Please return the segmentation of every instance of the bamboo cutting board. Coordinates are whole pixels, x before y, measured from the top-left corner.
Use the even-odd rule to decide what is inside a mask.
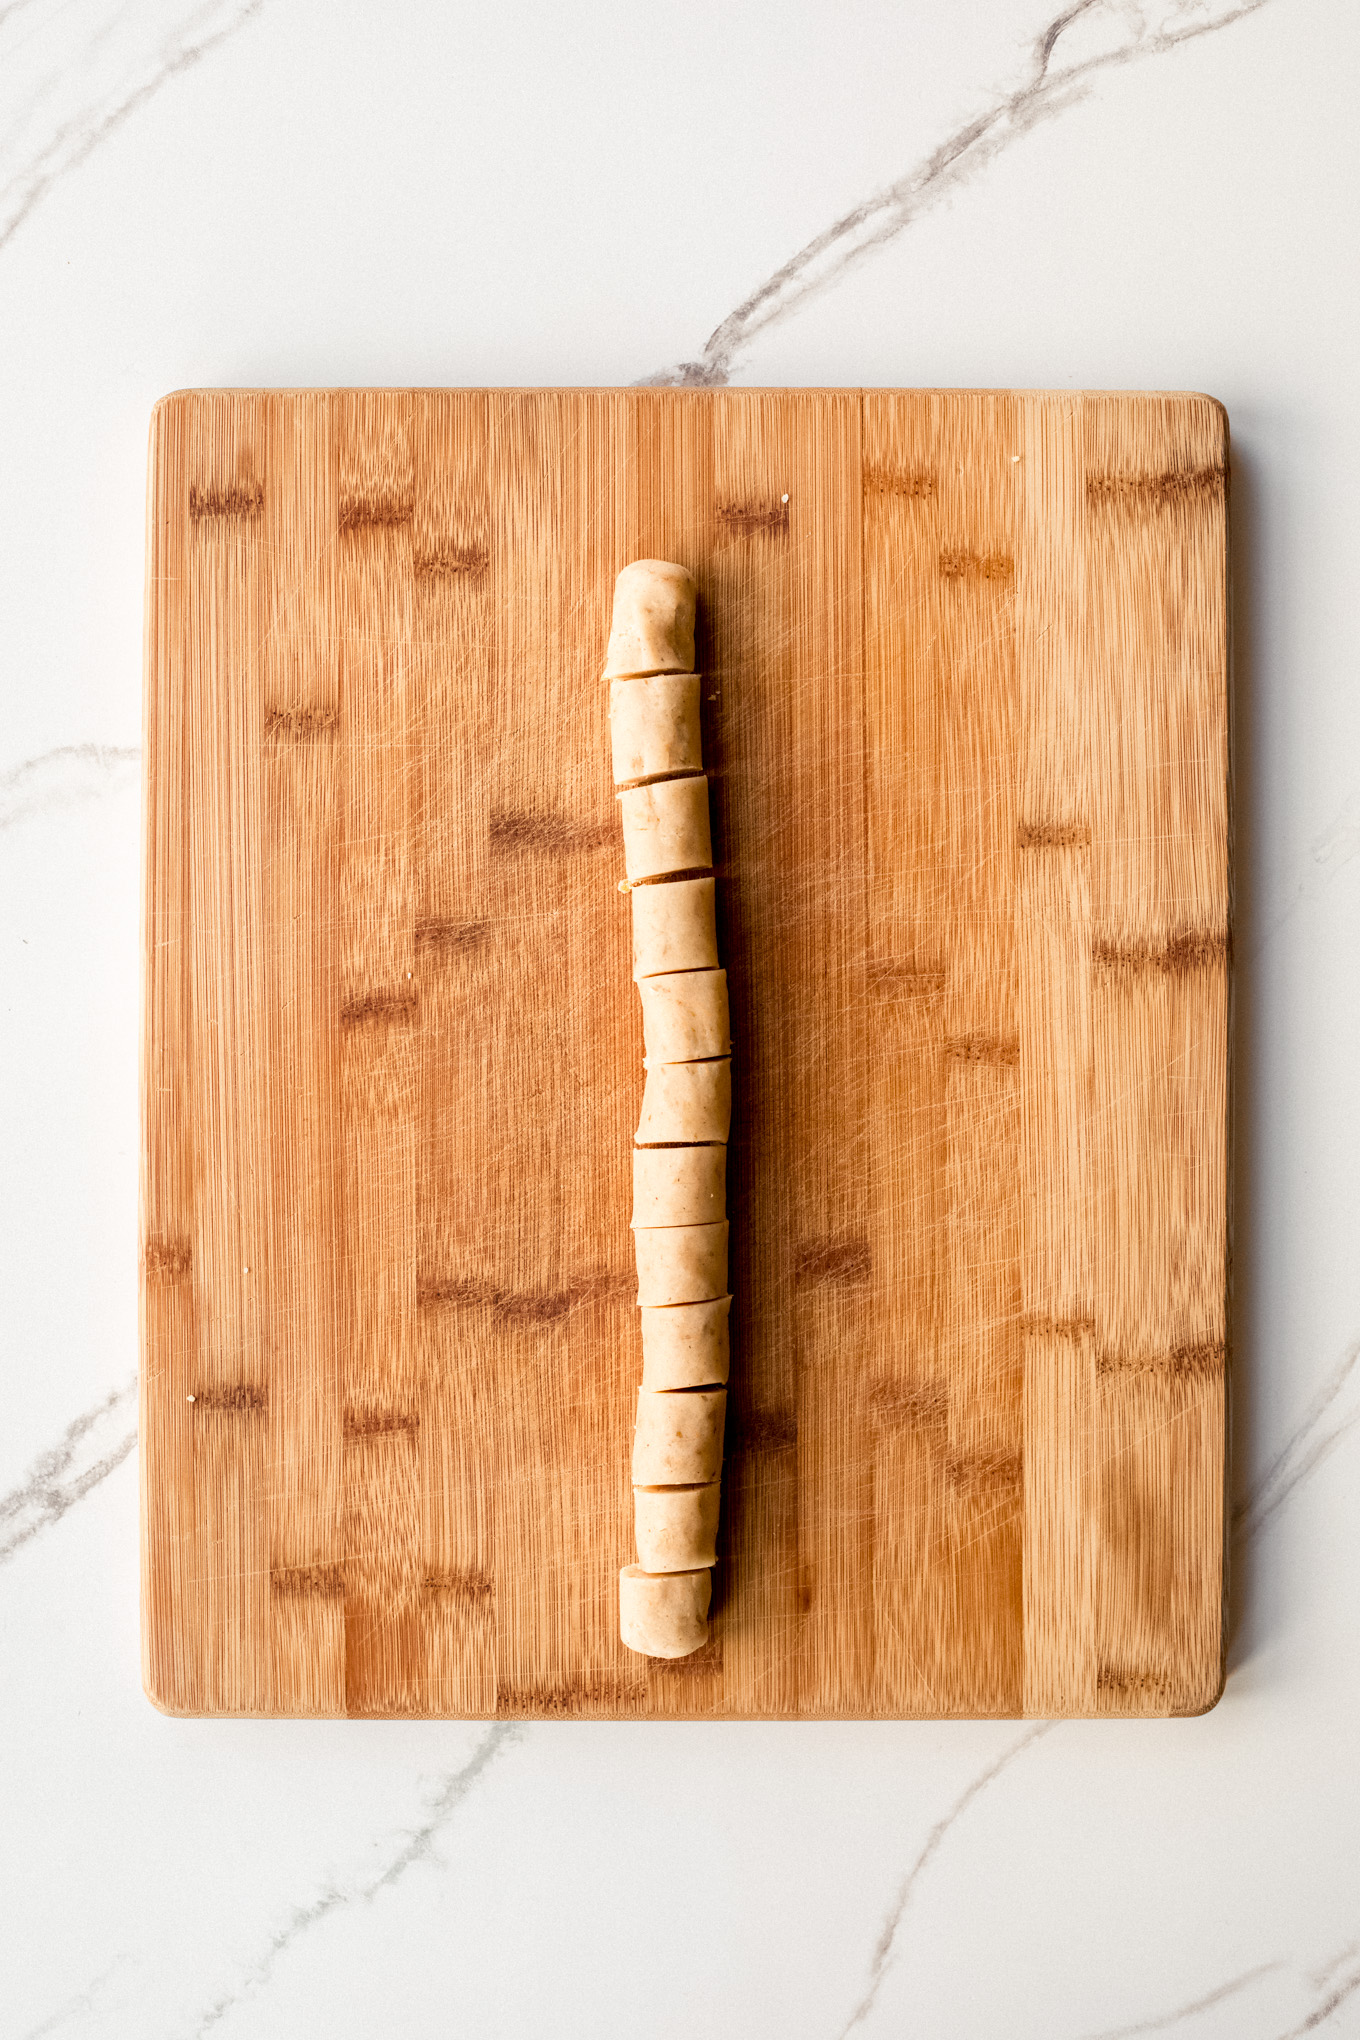
[[[1222,1655],[1229,899],[1224,412],[1197,396],[683,390],[180,393],[152,425],[148,591],[142,1435],[146,1686],[165,1709],[205,1714],[703,1716],[1144,1715],[1202,1710],[1220,1691]],[[645,554],[679,560],[697,575],[722,946],[734,1001],[733,1368],[712,1643],[677,1664],[640,1660],[617,1641],[616,1573],[632,1556],[628,1455],[640,1357],[629,1228],[630,1146],[644,1074],[601,669],[615,572]]]

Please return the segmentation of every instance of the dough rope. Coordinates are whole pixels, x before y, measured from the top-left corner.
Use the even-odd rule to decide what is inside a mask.
[[[701,752],[699,675],[694,671],[695,587],[688,571],[672,563],[642,559],[618,575],[607,656],[613,774],[622,819],[626,890],[631,901],[633,970],[643,1008],[646,1078],[633,1155],[633,1230],[644,1358],[631,1459],[637,1563],[622,1568],[619,1585],[620,1635],[627,1648],[649,1657],[682,1658],[706,1643],[720,1497],[719,1486],[729,1358],[725,1182],[731,1110],[730,1035],[726,976],[718,962],[708,788]]]

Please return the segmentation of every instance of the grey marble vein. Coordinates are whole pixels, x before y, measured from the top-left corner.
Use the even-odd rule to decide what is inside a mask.
[[[1345,1392],[1359,1388],[1360,1337],[1350,1343],[1332,1374],[1316,1394],[1305,1415],[1233,1512],[1233,1533],[1239,1541],[1253,1538],[1300,1487],[1329,1457],[1360,1421],[1360,1397]]]
[[[120,1955],[87,1985],[26,2031],[22,2040],[45,2040],[75,2019],[97,2013],[99,1996],[111,1977],[126,1964],[128,1956]]]
[[[1277,2036],[1274,2040],[1302,2040],[1328,2023],[1337,2011],[1360,1991],[1360,1967],[1326,1992],[1304,2018]]]
[[[36,817],[74,806],[134,783],[140,763],[140,748],[81,743],[61,746],[20,763],[0,777],[0,834]]]
[[[148,17],[149,11],[106,0],[82,0],[73,24],[70,0],[34,6],[14,0],[0,11],[0,249],[59,180],[80,165],[169,82],[233,36],[261,11],[263,0],[205,0],[177,9],[169,25]],[[42,39],[50,25],[57,31],[49,48]]]
[[[682,362],[640,380],[638,386],[719,386],[728,382],[737,359],[760,333],[791,316],[891,241],[954,190],[986,168],[1013,143],[1084,98],[1102,73],[1176,48],[1257,13],[1269,0],[1235,0],[1206,8],[1201,0],[1171,0],[1154,26],[1140,0],[1077,0],[1057,14],[1033,41],[1028,72],[1022,83],[967,121],[899,179],[833,222],[755,289],[714,329],[697,360]],[[1114,29],[1114,41],[1066,63],[1054,63],[1079,26]]]
[[[1278,1972],[1282,1965],[1279,1961],[1270,1961],[1254,1967],[1188,2003],[1162,2014],[1087,2036],[1087,2040],[1134,2040],[1136,2036],[1166,2031],[1208,2010],[1247,1989],[1264,1976]]]
[[[311,1905],[294,1908],[288,1920],[273,1932],[266,1946],[243,1970],[235,1986],[205,2009],[192,2029],[193,2040],[211,2032],[232,2012],[268,1984],[281,1957],[302,1937],[334,1914],[358,1902],[371,1902],[378,1894],[395,1886],[415,1863],[433,1857],[437,1840],[499,1753],[524,1733],[519,1724],[506,1722],[493,1724],[479,1739],[468,1761],[444,1778],[430,1802],[426,1821],[407,1835],[380,1872],[375,1877],[327,1887]]]
[[[69,1423],[58,1442],[35,1459],[22,1483],[0,1499],[0,1565],[9,1561],[26,1543],[58,1522],[127,1458],[137,1441],[136,1426],[127,1427],[126,1418],[136,1405],[136,1377]]]
[[[898,1932],[914,1891],[948,1834],[975,1800],[1004,1773],[1016,1759],[1059,1724],[1044,1721],[1031,1728],[972,1779],[950,1809],[931,1830],[921,1850],[908,1871],[889,1910],[872,1955],[865,1991],[841,2031],[840,2040],[863,2024],[872,2011],[890,1965]]]

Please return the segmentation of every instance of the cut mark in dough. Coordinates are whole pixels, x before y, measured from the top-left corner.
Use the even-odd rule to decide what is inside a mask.
[[[630,894],[633,922],[633,974],[636,979],[679,972],[715,969],[718,961],[716,931],[714,881],[710,876],[636,888]]]
[[[725,1221],[689,1227],[633,1228],[640,1306],[663,1307],[721,1299],[728,1291],[728,1225]]]
[[[730,1131],[731,1109],[731,1058],[717,1058],[711,1060],[647,1064],[643,1104],[635,1139],[638,1145],[726,1143]]]
[[[616,787],[702,771],[700,716],[701,677],[689,672],[629,680],[616,680],[611,684],[610,719],[613,776]]]
[[[645,1388],[639,1389],[632,1459],[632,1480],[635,1487],[666,1487],[714,1482],[721,1471],[726,1398],[725,1387],[699,1388],[677,1392],[661,1392]]]
[[[729,1374],[729,1317],[732,1298],[728,1295],[695,1303],[643,1308],[640,1313],[643,1351],[643,1387],[661,1392],[725,1384]]]
[[[643,1147],[633,1149],[633,1226],[644,1228],[685,1228],[707,1224],[725,1218],[726,1144],[667,1147]]]

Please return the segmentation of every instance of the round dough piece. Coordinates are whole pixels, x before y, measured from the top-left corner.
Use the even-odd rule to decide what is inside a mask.
[[[665,780],[623,791],[617,796],[622,814],[626,877],[630,883],[671,874],[707,869],[712,863],[708,781],[704,775]]]
[[[722,1298],[727,1292],[728,1223],[724,1222],[689,1227],[635,1228],[633,1234],[638,1275],[638,1304],[645,1307],[666,1307]]]
[[[640,977],[639,989],[643,1010],[645,1055],[648,1063],[680,1063],[728,1055],[731,1045],[727,981],[724,969],[694,970]]]
[[[720,1486],[715,1482],[705,1486],[673,1488],[635,1487],[635,1541],[640,1564],[649,1573],[671,1573],[712,1566],[716,1561],[716,1540],[720,1503]]]
[[[700,676],[690,673],[611,682],[610,719],[614,782],[616,786],[672,774],[702,771],[700,712]]]
[[[718,1387],[688,1391],[667,1392],[639,1389],[632,1458],[632,1480],[636,1487],[707,1484],[716,1480],[721,1470],[726,1388]]]
[[[644,1307],[640,1312],[643,1353],[642,1387],[662,1391],[724,1384],[729,1374],[729,1319],[731,1298],[729,1294],[712,1300],[667,1307]]]
[[[713,877],[704,877],[636,887],[631,893],[633,921],[633,978],[642,979],[660,973],[710,970],[718,964]]]
[[[694,662],[695,583],[688,570],[672,562],[646,559],[628,564],[616,579],[611,628],[605,666],[606,678],[693,672]]]
[[[667,1228],[703,1225],[725,1218],[726,1145],[633,1149],[633,1226],[648,1228]]]
[[[679,1143],[727,1143],[731,1117],[731,1067],[729,1057],[709,1061],[651,1065],[647,1071],[641,1115],[635,1137],[636,1144]]]
[[[712,1577],[708,1569],[651,1575],[635,1564],[620,1570],[620,1636],[626,1647],[640,1654],[660,1658],[686,1657],[707,1642]]]

